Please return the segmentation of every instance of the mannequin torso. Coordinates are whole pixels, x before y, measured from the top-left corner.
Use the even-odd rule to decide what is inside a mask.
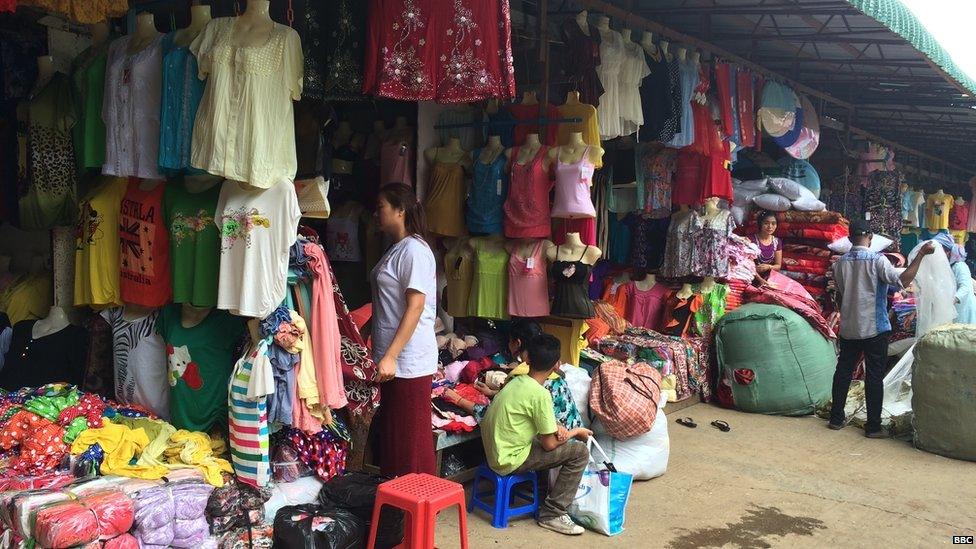
[[[251,47],[263,45],[269,40],[274,28],[274,23],[270,16],[270,0],[248,0],[246,11],[235,20],[232,44],[239,47]]]
[[[110,29],[107,21],[104,21],[92,24],[87,27],[90,33],[93,46],[94,45],[100,45],[105,43],[108,38]]]
[[[37,71],[38,71],[33,90],[34,93],[42,89],[51,79],[55,73],[53,56],[39,56],[37,59]]]
[[[206,174],[208,175],[190,175],[184,176],[184,185],[188,192],[195,194],[200,193],[212,188],[223,181],[221,178]]]
[[[587,160],[594,164],[599,163],[604,153],[603,149],[597,146],[591,146],[584,143],[581,132],[574,132],[570,134],[570,140],[568,144],[557,147],[553,147],[548,154],[548,159],[550,163],[557,161],[568,164],[572,164],[583,160],[584,153],[588,151],[588,156]]]
[[[203,29],[211,19],[211,8],[207,5],[195,5],[190,7],[190,13],[191,17],[189,26],[185,28],[177,30],[173,40],[177,46],[185,47],[189,45]]]
[[[445,147],[435,147],[425,150],[424,154],[429,163],[443,162],[454,163],[459,163],[466,168],[470,168],[471,164],[471,158],[469,153],[461,148],[460,139],[452,136]]]
[[[123,319],[129,322],[133,322],[149,315],[154,310],[153,308],[132,304],[125,304],[123,308],[122,315]]]
[[[531,162],[542,146],[538,134],[533,133],[527,135],[525,141],[519,149],[518,154],[514,161],[520,165],[525,165]],[[511,158],[513,149],[508,149],[505,154]]]
[[[186,329],[191,329],[203,322],[213,309],[212,307],[196,307],[187,303],[183,303],[181,309],[181,326]]]
[[[547,259],[550,263],[557,261],[579,261],[588,265],[594,265],[602,255],[602,251],[598,247],[585,245],[581,239],[578,232],[567,233],[565,242],[561,245],[557,245],[547,241],[548,245],[545,251]]]
[[[35,340],[41,338],[51,335],[60,331],[67,327],[70,323],[64,309],[58,306],[52,306],[47,317],[39,320],[33,325],[31,337]]]
[[[489,140],[487,145],[481,149],[481,152],[478,160],[485,164],[492,164],[500,155],[505,153],[505,150],[501,143],[500,137],[496,135],[489,136]]]
[[[129,55],[133,55],[144,50],[155,40],[161,36],[155,26],[154,17],[152,13],[142,13],[137,16],[135,30],[131,37],[127,47],[127,51]]]
[[[656,277],[652,274],[648,274],[644,279],[635,281],[634,282],[635,287],[640,291],[647,291],[653,288],[656,284]]]
[[[589,35],[588,11],[584,10],[577,14],[576,21],[581,30],[584,35]]]

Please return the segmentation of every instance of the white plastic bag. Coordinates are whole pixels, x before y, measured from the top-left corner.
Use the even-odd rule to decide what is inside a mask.
[[[768,193],[759,195],[753,198],[752,201],[755,205],[765,210],[779,212],[786,211],[791,208],[791,200],[778,194]]]
[[[627,440],[617,440],[607,435],[597,419],[593,421],[592,428],[598,443],[607,450],[611,461],[620,472],[632,474],[635,480],[647,480],[661,476],[666,472],[668,463],[670,449],[667,419],[663,409],[666,399],[662,399],[659,409],[649,432]]]
[[[787,198],[791,201],[803,199],[810,199],[815,200],[817,199],[813,192],[794,180],[788,178],[776,177],[772,177],[767,180],[772,191]]]
[[[279,509],[286,506],[312,503],[316,501],[317,496],[324,483],[315,476],[308,476],[289,483],[275,483],[272,487],[271,497],[264,504],[265,520],[272,524]]]
[[[589,427],[590,423],[589,414],[589,393],[591,381],[590,376],[584,368],[579,367],[568,364],[562,364],[561,369],[574,401],[582,419],[582,423],[584,427]]]
[[[794,209],[801,211],[817,212],[826,210],[826,205],[821,201],[815,198],[812,195],[808,197],[802,197],[791,202]]]
[[[625,513],[633,478],[630,474],[608,470],[607,464],[615,468],[610,459],[593,437],[590,437],[587,443],[590,453],[590,460],[581,480],[575,497],[568,509],[569,516],[576,522],[588,529],[610,536],[622,533],[625,519]],[[594,447],[605,461],[599,464],[593,453]]]
[[[832,251],[838,254],[845,254],[850,251],[853,245],[848,237],[843,237],[828,244],[828,248]],[[873,235],[872,241],[869,247],[870,251],[880,252],[888,248],[894,241],[879,235]]]

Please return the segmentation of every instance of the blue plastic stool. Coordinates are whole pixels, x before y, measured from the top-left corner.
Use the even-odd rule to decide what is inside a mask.
[[[518,516],[537,513],[539,505],[538,482],[536,472],[529,472],[504,476],[496,474],[487,464],[483,464],[476,471],[472,488],[472,495],[468,507],[469,512],[476,508],[484,510],[492,515],[492,526],[496,528],[507,528],[509,519]],[[531,497],[527,491],[516,490],[515,486],[529,481],[532,485]],[[493,484],[493,488],[486,491],[479,491],[480,480],[485,480]],[[529,503],[511,508],[513,496],[516,502],[523,501]],[[494,501],[485,501],[485,496],[494,494]]]

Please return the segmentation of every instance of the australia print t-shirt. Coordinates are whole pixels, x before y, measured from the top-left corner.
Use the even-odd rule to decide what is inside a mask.
[[[281,304],[286,295],[289,248],[297,239],[298,223],[301,215],[294,187],[289,180],[282,180],[267,189],[250,188],[239,182],[226,180],[222,186],[216,209],[216,224],[220,231],[221,243],[218,294],[218,307],[239,316],[265,318]]]
[[[150,190],[142,190],[140,180],[133,178],[122,201],[119,221],[120,255],[120,287],[122,302],[131,304],[157,308],[171,301],[172,291],[169,264],[169,239],[164,217],[163,202],[165,183],[160,182]]]

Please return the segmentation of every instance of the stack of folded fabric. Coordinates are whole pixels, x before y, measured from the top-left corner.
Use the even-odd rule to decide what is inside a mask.
[[[210,496],[214,489],[212,485],[201,482],[182,482],[169,484],[140,491],[136,495],[136,511],[133,532],[141,547],[159,547],[198,548],[208,541],[210,531],[205,512]]]
[[[730,238],[729,246],[730,260],[730,269],[727,279],[728,291],[726,296],[725,311],[729,312],[735,310],[743,304],[743,296],[747,288],[751,285],[757,274],[755,262],[759,255],[759,248],[751,241],[734,233]]]
[[[828,291],[829,276],[834,254],[828,248],[829,243],[849,235],[849,221],[839,213],[827,211],[818,212],[787,211],[776,214],[779,221],[775,235],[783,241],[783,261],[781,273],[798,282],[815,297],[822,307],[829,309],[830,301]],[[757,233],[757,225],[754,221],[736,230],[739,234],[750,236]]]

